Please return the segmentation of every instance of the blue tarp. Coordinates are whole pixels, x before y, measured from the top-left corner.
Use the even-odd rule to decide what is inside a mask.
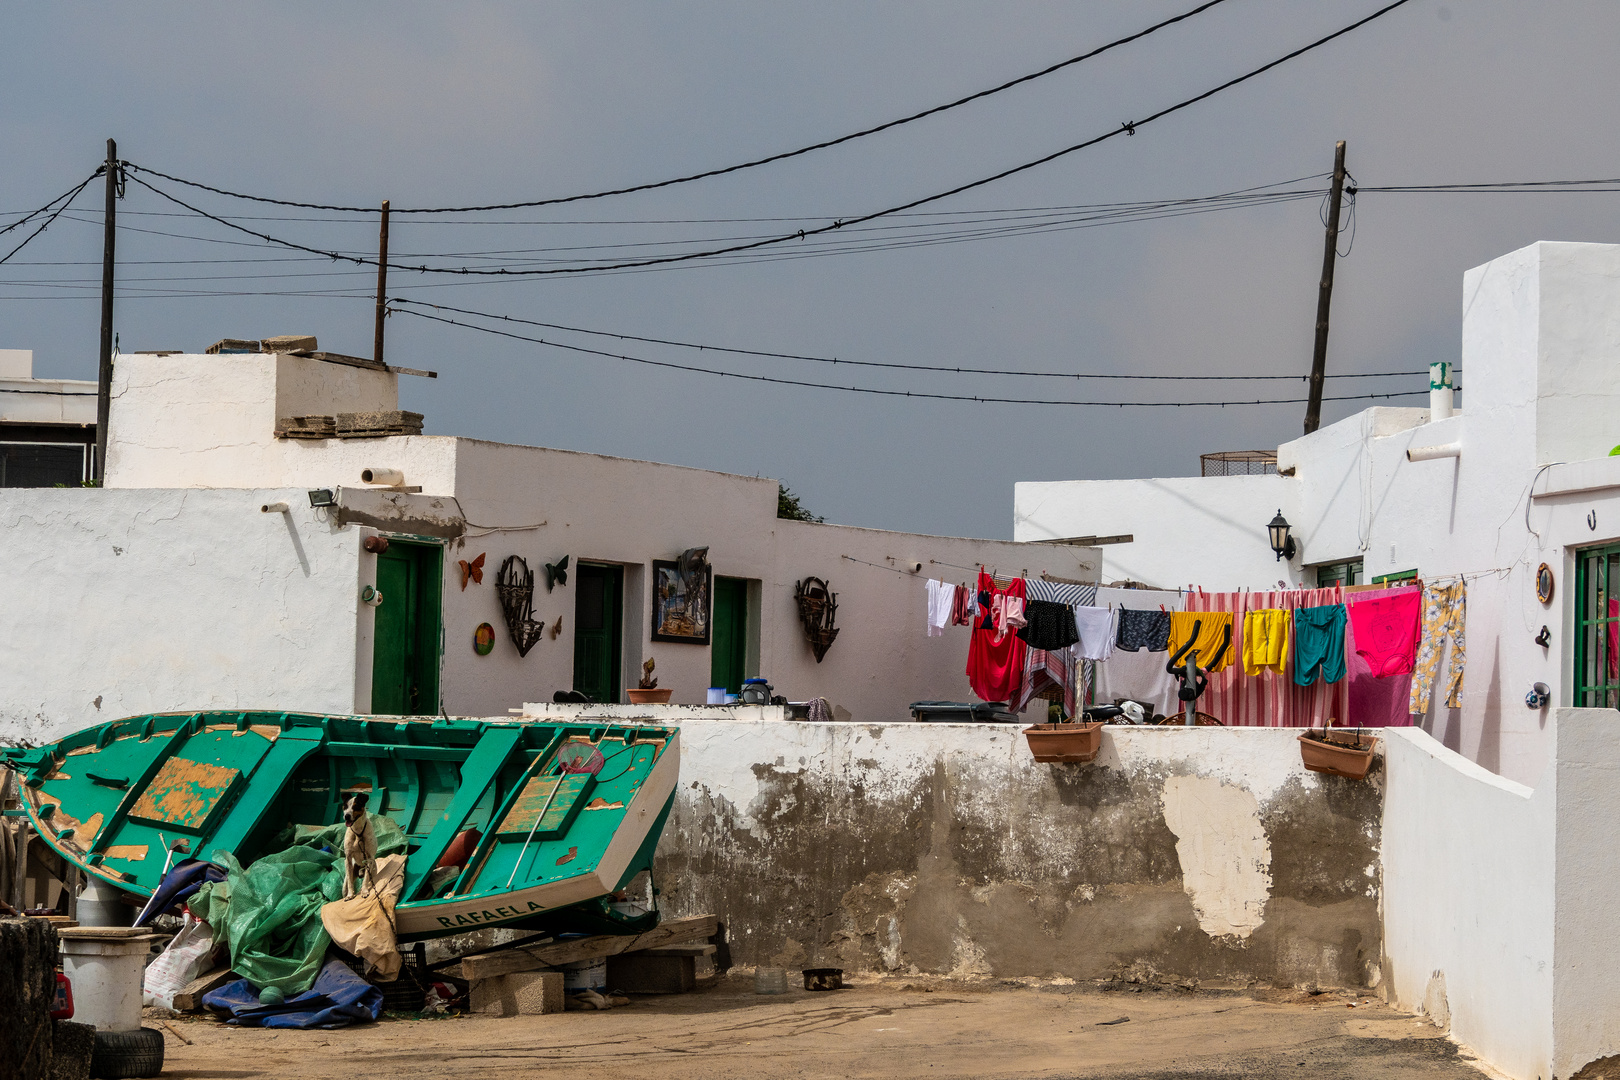
[[[176,863],[162,880],[147,907],[145,915],[136,921],[135,926],[145,926],[159,915],[168,914],[178,915],[183,904],[198,891],[204,882],[220,882],[226,879],[226,871],[211,863],[190,859]]]
[[[329,960],[322,967],[311,989],[272,1006],[259,1004],[258,990],[244,978],[207,993],[202,1000],[205,1007],[230,1014],[227,1023],[275,1028],[338,1028],[357,1022],[376,1021],[382,1012],[383,996],[380,989],[365,982],[340,960]]]

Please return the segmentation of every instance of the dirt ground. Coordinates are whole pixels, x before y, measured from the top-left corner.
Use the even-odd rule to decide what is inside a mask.
[[[170,1021],[193,1045],[166,1032],[166,1078],[392,1078],[444,1077],[479,1080],[555,1075],[605,1080],[680,1080],[735,1076],[763,1080],[779,1077],[1074,1078],[1300,1077],[1368,1080],[1459,1077],[1477,1080],[1484,1072],[1432,1025],[1363,996],[1272,991],[1100,990],[1091,986],[1029,985],[864,977],[839,992],[755,996],[750,979],[733,975],[682,996],[634,998],[632,1005],[607,1011],[507,1018],[395,1019],[339,1031],[276,1031],[235,1028],[201,1016]]]

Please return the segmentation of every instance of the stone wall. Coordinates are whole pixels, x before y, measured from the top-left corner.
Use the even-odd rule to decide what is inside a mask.
[[[43,919],[0,918],[0,1080],[40,1077],[49,1073],[53,1050],[53,1024],[48,1015],[54,998],[57,940],[54,928]]]
[[[682,724],[682,774],[675,807],[659,849],[657,868],[667,910],[678,915],[716,911],[728,925],[734,962],[961,975],[1106,978],[1155,972],[1162,979],[1360,986],[1377,984],[1380,949],[1378,853],[1382,796],[1378,773],[1357,783],[1304,772],[1293,730],[1105,728],[1103,754],[1089,766],[1036,764],[1017,727],[904,723],[885,725],[691,720]]]

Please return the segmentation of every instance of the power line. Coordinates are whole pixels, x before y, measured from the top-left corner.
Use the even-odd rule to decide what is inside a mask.
[[[905,211],[987,185],[1028,170],[1121,135],[1133,135],[1137,129],[1247,81],[1349,33],[1412,1],[1395,0],[1368,16],[1222,84],[1111,131],[1001,172],[896,206],[819,227],[723,248],[580,268],[511,269],[507,268],[435,268],[389,263],[391,269],[417,272],[475,276],[532,277],[592,273],[675,263],[747,251],[830,232]],[[376,265],[376,259],[321,250],[270,236],[200,209],[136,176],[129,178],[175,204],[238,231],[297,250],[363,265]]]
[[[406,308],[394,309],[407,315],[553,348],[662,368],[750,381],[871,395],[939,400],[1032,405],[1117,407],[1214,407],[1304,403],[1305,399],[1260,399],[1240,401],[1096,401],[1008,398],[849,386],[735,372],[686,365],[571,345],[459,321]],[[1387,399],[1428,393],[1424,390],[1328,397],[1325,401]]]
[[[39,210],[5,228],[0,230],[0,235],[10,231],[48,209],[57,202],[62,202],[39,227],[4,256],[0,258],[0,264],[4,264],[46,230],[62,213],[92,180],[101,174],[102,170],[97,170],[76,186],[63,195],[54,199]]]
[[[1307,375],[1162,375],[1026,371],[969,367],[868,361],[730,347],[594,330],[395,297],[390,299],[390,303],[430,307],[436,310],[577,333],[648,343],[766,358],[808,361],[837,365],[947,373],[1070,379],[1093,379],[1159,381],[1231,381],[1306,380]],[[1427,376],[1427,371],[1406,372],[1349,373],[1326,376],[1332,378],[1411,377]]]
[[[587,194],[511,203],[461,207],[390,209],[394,214],[436,214],[465,213],[528,208],[591,200],[663,188],[749,169],[835,146],[911,123],[982,99],[1056,72],[1140,39],[1197,15],[1226,1],[1209,0],[1197,7],[1087,52],[1001,84],[923,111],[835,138],[745,162],[675,178]],[[158,177],[229,197],[298,208],[351,213],[376,214],[376,208],[316,204],[247,195],[187,180],[131,164],[129,168],[144,171]]]

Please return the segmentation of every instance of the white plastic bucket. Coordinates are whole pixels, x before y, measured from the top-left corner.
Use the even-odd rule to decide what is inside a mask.
[[[71,937],[71,928],[60,936],[63,970],[72,985],[76,1022],[94,1025],[98,1030],[133,1031],[141,1027],[143,969],[148,958],[153,935],[142,935],[120,939]]]
[[[565,993],[577,994],[589,990],[600,993],[606,990],[606,958],[598,958],[563,965]]]

